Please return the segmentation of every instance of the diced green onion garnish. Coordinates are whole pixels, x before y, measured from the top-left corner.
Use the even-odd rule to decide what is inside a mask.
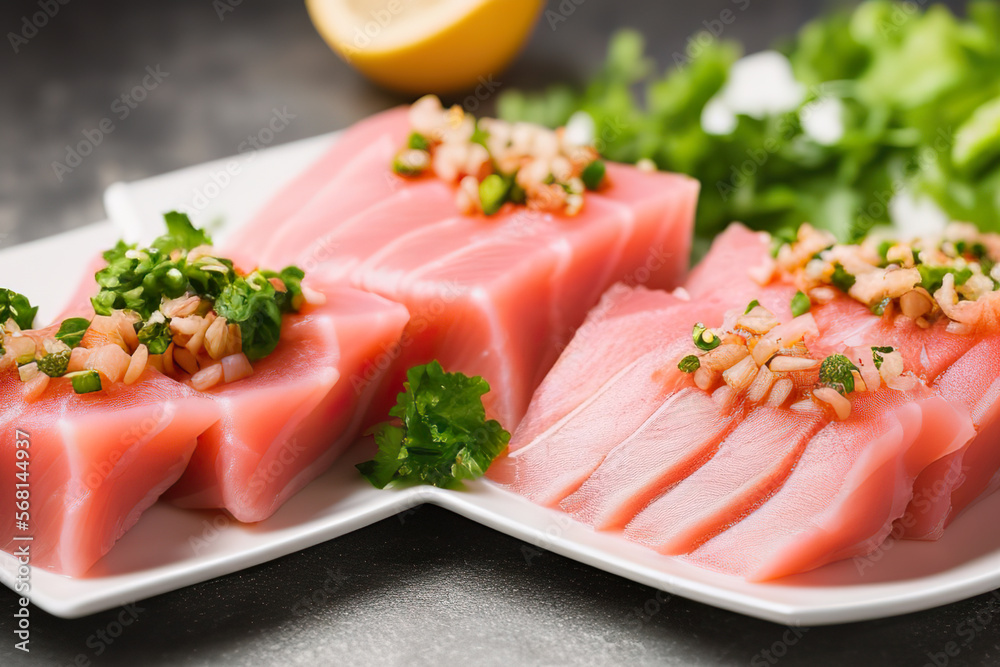
[[[38,360],[37,364],[39,371],[51,377],[61,377],[66,374],[71,354],[70,350],[64,350],[60,352],[47,354]]]
[[[688,355],[681,359],[678,365],[679,370],[685,373],[692,373],[700,368],[700,361],[698,357],[694,355]]]
[[[855,276],[847,272],[840,263],[835,263],[833,272],[831,276],[831,284],[836,287],[841,291],[847,293],[856,281]]]
[[[744,314],[748,314],[755,308],[760,305],[758,300],[755,299],[749,303],[744,312]]]
[[[510,187],[510,182],[495,174],[491,174],[482,181],[479,186],[480,200],[484,215],[492,215],[498,212],[506,200]]]
[[[90,321],[84,318],[69,318],[62,322],[58,331],[55,336],[56,339],[62,342],[71,348],[74,348],[78,346],[89,327]]]
[[[416,176],[422,174],[430,165],[430,156],[426,151],[411,149],[406,149],[397,153],[392,164],[393,171],[397,174],[404,176]]]
[[[855,390],[855,384],[852,372],[859,369],[845,356],[841,354],[833,354],[824,359],[820,367],[819,378],[820,383],[833,389],[846,396]]]
[[[430,148],[430,143],[426,137],[422,134],[414,131],[409,135],[407,143],[408,147],[415,150],[428,151]]]
[[[65,377],[70,378],[74,391],[78,394],[91,393],[101,390],[101,382],[99,373],[95,370],[86,370],[67,374]]]
[[[597,190],[601,186],[606,174],[606,167],[602,160],[598,159],[589,163],[583,170],[581,174],[581,178],[585,186],[589,190]]]
[[[882,316],[887,308],[891,302],[891,298],[887,297],[874,304],[869,308],[872,313],[877,316]]]
[[[790,306],[793,317],[798,317],[806,313],[808,313],[811,307],[811,302],[808,296],[799,290],[791,299]]]
[[[701,323],[694,324],[692,336],[694,343],[699,349],[707,351],[713,350],[721,344],[721,341],[716,334]]]
[[[146,322],[137,333],[137,337],[140,343],[146,345],[149,354],[157,355],[165,353],[171,342],[173,334],[170,329],[170,321],[169,318],[162,322]]]
[[[527,194],[523,187],[519,185],[516,181],[512,179],[509,192],[507,197],[509,201],[515,204],[526,204]]]
[[[892,353],[895,349],[890,346],[885,346],[881,347],[872,347],[873,361],[876,369],[880,369],[884,359],[883,355]]]

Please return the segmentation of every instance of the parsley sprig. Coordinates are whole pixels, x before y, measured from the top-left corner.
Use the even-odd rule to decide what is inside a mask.
[[[481,397],[489,391],[489,384],[479,376],[469,377],[461,373],[447,373],[436,360],[427,364],[411,368],[406,375],[408,379],[389,415],[399,420],[398,424],[384,422],[373,429],[378,451],[373,460],[358,464],[358,469],[376,488],[383,488],[391,482],[423,483],[448,488],[460,487],[462,480],[475,479],[483,475],[491,463],[506,448],[511,436],[496,420],[487,420]]]

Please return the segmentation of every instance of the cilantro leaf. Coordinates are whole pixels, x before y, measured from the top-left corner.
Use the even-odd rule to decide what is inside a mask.
[[[373,430],[379,450],[374,459],[356,466],[375,487],[383,488],[391,481],[422,483],[448,488],[460,486],[461,481],[481,477],[495,458],[505,450],[511,435],[495,420],[487,420],[481,397],[489,391],[489,384],[480,376],[468,377],[461,373],[446,373],[436,360],[428,364],[411,368],[407,374],[407,381],[389,415],[400,420],[400,424],[382,423]]]
[[[301,283],[304,277],[304,272],[298,266],[288,266],[279,272],[271,271],[260,271],[268,279],[275,278],[280,279],[285,287],[285,292],[276,291],[275,297],[279,308],[283,313],[296,312],[301,309],[302,297]]]
[[[170,328],[170,319],[168,318],[161,322],[145,322],[137,332],[137,336],[139,343],[146,345],[149,354],[155,355],[165,353],[172,341],[173,334]]]
[[[954,275],[954,284],[957,286],[963,285],[972,275],[972,271],[967,268],[957,269],[949,267],[939,266],[932,266],[921,264],[917,268],[921,277],[921,286],[932,294],[942,287],[944,276],[950,273]]]
[[[626,162],[651,158],[660,169],[690,174],[704,185],[696,217],[696,248],[702,248],[732,220],[742,220],[754,229],[779,230],[807,220],[847,241],[855,240],[875,225],[890,222],[888,199],[902,189],[933,201],[952,219],[970,221],[991,232],[1000,228],[1000,90],[995,79],[1000,67],[1000,9],[995,2],[970,2],[960,18],[941,5],[908,6],[900,2],[875,1],[823,14],[775,47],[787,57],[797,81],[805,92],[796,109],[759,118],[735,112],[724,130],[707,131],[701,122],[706,107],[719,96],[744,48],[731,40],[700,33],[656,68],[650,67],[640,34],[621,30],[610,39],[604,64],[582,87],[559,86],[534,94],[506,88],[498,98],[498,114],[506,120],[536,122],[554,127],[565,124],[574,112],[584,111],[594,120],[604,158]],[[842,133],[821,141],[802,120],[817,102],[836,112]]]
[[[176,211],[164,213],[164,219],[167,229],[167,233],[155,239],[151,246],[167,256],[175,250],[187,251],[202,245],[212,245],[212,241],[209,235],[203,230],[194,227],[187,215]]]
[[[28,298],[23,295],[8,289],[0,288],[0,325],[6,323],[8,319],[12,319],[22,329],[31,329],[38,309],[32,306]]]
[[[790,309],[793,317],[798,317],[807,313],[810,311],[812,305],[809,296],[801,291],[797,291],[790,301]]]
[[[68,318],[62,322],[55,336],[56,339],[62,342],[71,348],[78,347],[90,325],[90,321],[85,318],[78,318]]]
[[[218,315],[239,326],[241,331],[243,352],[251,362],[271,354],[277,345],[281,333],[282,313],[276,298],[276,291],[267,278],[258,270],[244,277],[238,277],[223,289],[215,303],[215,309]]]

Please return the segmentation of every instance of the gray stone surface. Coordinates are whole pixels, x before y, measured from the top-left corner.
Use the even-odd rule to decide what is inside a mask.
[[[407,664],[868,665],[1000,665],[1000,602],[990,594],[943,608],[891,619],[789,633],[787,629],[663,594],[546,552],[526,560],[521,543],[436,508],[426,507],[259,567],[142,602],[134,610],[137,620],[115,638],[120,609],[68,622],[34,610],[31,656],[14,651],[12,635],[0,640],[0,664],[191,665]],[[6,38],[0,46],[0,245],[41,237],[103,218],[100,193],[111,181],[144,177],[234,153],[241,141],[264,126],[276,106],[297,115],[275,144],[332,130],[401,100],[368,85],[331,54],[312,29],[300,2],[241,1],[220,20],[211,0],[178,0],[150,3],[71,0],[15,55]],[[736,3],[725,0],[687,2],[584,0],[554,31],[543,21],[516,66],[498,78],[506,85],[537,86],[556,79],[580,79],[600,61],[607,36],[616,26],[635,25],[648,34],[660,62],[666,63],[688,35]],[[803,23],[822,3],[753,0],[726,31],[756,49]],[[81,164],[58,180],[51,165],[106,117],[116,126]],[[124,119],[114,101],[142,82],[147,65],[169,73]],[[22,17],[38,10],[37,2],[6,2],[0,8],[1,32],[19,31]],[[0,627],[8,629],[17,598],[0,590]]]

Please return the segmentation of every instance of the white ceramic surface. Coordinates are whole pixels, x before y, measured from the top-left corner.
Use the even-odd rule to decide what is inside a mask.
[[[882,617],[934,607],[1000,587],[1000,531],[984,530],[1000,510],[1000,493],[960,517],[938,543],[890,542],[872,560],[839,562],[809,573],[766,584],[755,584],[704,570],[628,543],[617,535],[597,533],[557,512],[538,507],[485,481],[472,484],[465,493],[428,488],[376,491],[358,476],[352,464],[364,458],[368,445],[360,442],[332,469],[283,506],[272,518],[255,525],[241,525],[219,512],[186,511],[157,503],[86,577],[74,579],[34,569],[32,573],[32,601],[46,611],[64,617],[78,617],[237,571],[342,535],[424,502],[433,503],[535,545],[667,592],[753,616],[787,624],[830,624]],[[122,229],[131,238],[151,238],[160,232],[159,212],[184,206],[227,162],[221,161],[134,183],[113,185],[106,195],[107,206],[117,225],[103,223],[0,252],[0,285],[27,292],[41,305],[40,322],[56,313],[70,281],[75,280],[94,253],[113,244]],[[334,139],[331,135],[261,152],[213,198],[200,220],[223,218],[223,235],[248,218],[256,207]],[[0,582],[13,585],[13,558],[0,553]]]

